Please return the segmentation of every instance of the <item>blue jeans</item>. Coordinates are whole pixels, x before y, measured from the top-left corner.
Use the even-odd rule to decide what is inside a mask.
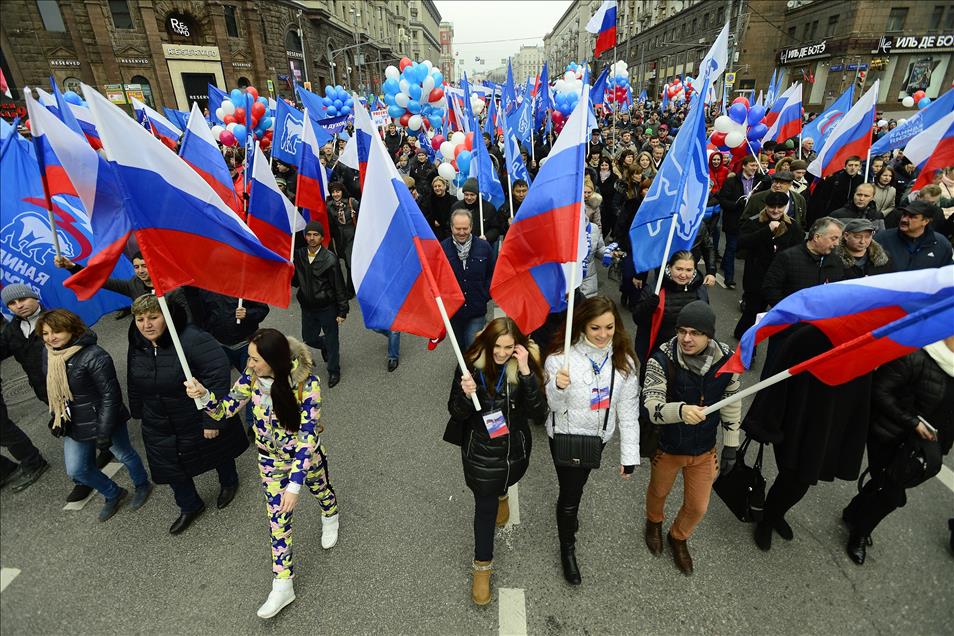
[[[181,513],[192,513],[198,511],[204,504],[197,490],[193,478],[170,483],[176,504],[180,507]],[[221,488],[235,486],[238,482],[238,475],[234,459],[229,459],[216,467]]]
[[[74,482],[94,488],[108,500],[118,497],[120,487],[96,467],[96,444],[94,440],[79,441],[67,436],[64,438],[64,457],[67,474]],[[113,443],[110,449],[115,458],[125,466],[135,487],[141,487],[148,483],[147,473],[139,456],[130,443],[127,426],[125,422],[114,430],[111,438]]]
[[[451,326],[453,327],[457,341],[462,353],[472,344],[477,334],[485,326],[485,317],[481,316],[470,318],[459,318],[457,316],[450,318]]]
[[[387,353],[388,360],[398,360],[400,355],[400,332],[381,329],[373,329],[374,332],[384,335],[388,338],[388,355]]]
[[[340,356],[339,333],[336,309],[334,305],[327,308],[315,310],[301,308],[302,339],[308,346],[318,349],[325,349],[327,353],[327,367],[329,374],[340,374]]]
[[[244,374],[246,370],[248,359],[248,343],[245,343],[240,349],[234,349],[223,345],[222,348],[226,355],[232,367],[239,371],[240,374]],[[245,423],[247,428],[250,427],[253,421],[252,406],[250,399],[245,408]]]
[[[726,282],[734,282],[735,262],[735,257],[737,245],[738,234],[725,233],[725,249],[722,260],[721,266],[724,274],[724,278]]]

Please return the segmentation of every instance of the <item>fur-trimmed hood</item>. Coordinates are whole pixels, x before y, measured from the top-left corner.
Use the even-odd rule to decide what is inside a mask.
[[[509,385],[518,383],[518,364],[516,359],[512,358],[506,364],[507,381]],[[538,366],[542,368],[541,356],[539,347],[534,341],[530,340],[527,347],[531,359],[535,361]],[[486,366],[486,350],[473,363],[475,369],[483,371]]]
[[[876,241],[872,240],[867,251],[867,255],[872,265],[878,267],[886,265],[889,260],[889,256],[884,250]],[[855,259],[847,250],[843,243],[836,246],[836,251],[843,263],[845,267],[851,267],[855,265]]]
[[[292,366],[290,378],[290,383],[293,388],[306,381],[309,376],[313,374],[314,370],[314,363],[310,349],[303,343],[294,337],[286,336],[292,356]],[[252,381],[253,387],[258,377],[253,371],[248,370],[249,376]]]

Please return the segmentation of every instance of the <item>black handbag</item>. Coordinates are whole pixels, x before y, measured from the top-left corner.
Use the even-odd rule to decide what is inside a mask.
[[[607,427],[615,379],[615,366],[611,371],[611,378],[609,394],[610,405],[606,409],[603,426],[599,435],[566,434],[556,433],[555,413],[551,413],[553,432],[552,454],[555,466],[560,467],[598,469],[601,464],[601,456],[604,445],[602,436]]]
[[[764,444],[760,442],[755,462],[751,467],[745,464],[745,455],[750,443],[754,440],[748,436],[745,441],[738,449],[736,463],[728,473],[719,476],[714,485],[714,491],[740,521],[745,522],[759,522],[763,518],[766,482],[761,472],[764,448]]]

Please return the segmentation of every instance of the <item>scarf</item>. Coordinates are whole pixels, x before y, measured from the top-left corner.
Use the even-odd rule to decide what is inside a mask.
[[[69,386],[66,368],[66,362],[84,347],[80,345],[73,345],[59,350],[47,346],[48,354],[47,391],[48,395],[49,412],[53,414],[53,430],[60,429],[63,421],[69,421],[69,416],[67,409],[67,404],[74,399]]]
[[[696,355],[690,356],[684,356],[677,343],[674,343],[678,360],[688,370],[692,373],[699,376],[704,376],[712,366],[721,359],[722,353],[715,340],[710,338],[707,348]]]
[[[472,244],[473,237],[471,234],[465,243],[461,244],[455,238],[454,245],[457,249],[458,255],[462,263],[462,267],[466,270],[467,266],[467,262]]]
[[[923,347],[924,351],[932,358],[945,374],[954,377],[954,353],[950,350],[945,342],[941,340]]]
[[[612,173],[612,171],[610,170],[602,171],[602,169],[599,173],[599,177],[601,182],[604,182],[609,178]]]
[[[778,218],[779,224],[772,233],[775,238],[779,237],[786,233],[788,229],[788,226],[792,224],[792,219],[788,214],[784,214],[779,220]],[[773,219],[771,219],[763,208],[759,215],[759,221],[766,224],[770,223]]]

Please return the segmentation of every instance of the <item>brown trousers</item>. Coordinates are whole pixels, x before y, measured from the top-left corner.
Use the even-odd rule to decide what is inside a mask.
[[[709,451],[696,456],[671,454],[658,450],[651,462],[651,475],[646,498],[646,514],[649,521],[656,523],[664,521],[665,503],[680,470],[683,474],[684,484],[684,496],[683,503],[670,530],[672,537],[678,540],[687,540],[706,512],[714,481],[718,475],[718,463],[715,447]]]

